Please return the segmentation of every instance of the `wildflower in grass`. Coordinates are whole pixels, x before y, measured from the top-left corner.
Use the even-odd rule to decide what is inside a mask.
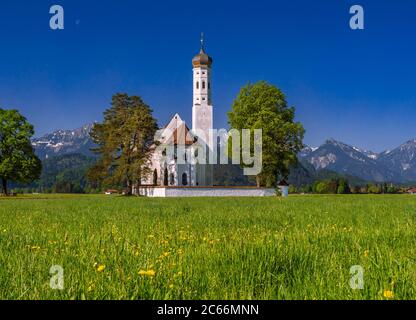
[[[97,270],[97,272],[103,272],[104,271],[106,266],[104,265],[98,265]]]
[[[152,277],[155,276],[156,272],[152,269],[148,269],[150,270],[140,270],[138,273],[139,275]]]
[[[390,299],[394,298],[394,296],[393,291],[389,290],[384,290],[383,295],[385,298]]]
[[[369,250],[365,250],[364,253],[364,257],[368,257],[369,253]]]
[[[173,289],[174,287],[173,283],[172,285],[171,283],[169,286],[170,289]]]
[[[42,248],[39,246],[31,246],[31,250],[36,251],[40,250]]]

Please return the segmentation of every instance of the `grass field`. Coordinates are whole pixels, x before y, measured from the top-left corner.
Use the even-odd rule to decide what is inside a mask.
[[[19,198],[0,198],[0,299],[389,299],[416,299],[416,197],[404,195],[293,196],[286,199],[278,198],[153,199],[106,196],[39,195]],[[51,276],[49,272],[52,265],[61,265],[64,270],[64,290],[52,290],[49,285]],[[364,267],[364,289],[352,290],[349,285],[351,268],[354,264]]]

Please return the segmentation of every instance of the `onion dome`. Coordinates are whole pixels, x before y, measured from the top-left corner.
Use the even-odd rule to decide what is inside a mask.
[[[211,57],[206,54],[203,48],[202,47],[200,51],[192,60],[193,67],[198,67],[203,66],[210,67],[213,61]]]

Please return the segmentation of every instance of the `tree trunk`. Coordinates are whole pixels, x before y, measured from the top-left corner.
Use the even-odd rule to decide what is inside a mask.
[[[4,178],[2,178],[2,185],[3,193],[6,197],[8,195],[7,184],[7,180]]]
[[[126,194],[127,196],[131,196],[132,194],[132,182],[131,180],[127,180],[127,187]]]
[[[259,189],[261,186],[261,178],[258,176],[256,176],[256,184]]]

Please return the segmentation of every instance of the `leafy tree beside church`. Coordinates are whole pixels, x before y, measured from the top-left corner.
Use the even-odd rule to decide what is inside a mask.
[[[97,162],[88,172],[88,179],[92,182],[99,183],[105,186],[123,185],[126,190],[126,194],[131,195],[134,183],[140,183],[140,178],[151,173],[148,166],[151,153],[151,147],[154,142],[154,135],[157,129],[157,123],[152,114],[152,111],[149,106],[145,104],[141,98],[137,96],[129,96],[123,93],[113,95],[111,107],[104,112],[104,122],[95,124],[90,134],[93,140],[98,147],[92,150],[101,156]]]
[[[33,126],[16,110],[5,110],[0,108],[0,177],[3,194],[8,195],[8,182],[12,182],[29,183],[39,178],[41,171],[41,162],[36,156],[32,147],[30,139],[34,134]]]
[[[302,141],[304,134],[304,128],[300,123],[294,121],[295,109],[287,105],[285,96],[281,90],[265,81],[261,81],[254,84],[249,84],[243,87],[234,101],[231,110],[228,114],[230,127],[237,130],[248,129],[252,131],[255,129],[262,129],[262,170],[256,177],[257,186],[276,186],[278,178],[287,178],[291,166],[297,163],[297,154],[303,147]]]

